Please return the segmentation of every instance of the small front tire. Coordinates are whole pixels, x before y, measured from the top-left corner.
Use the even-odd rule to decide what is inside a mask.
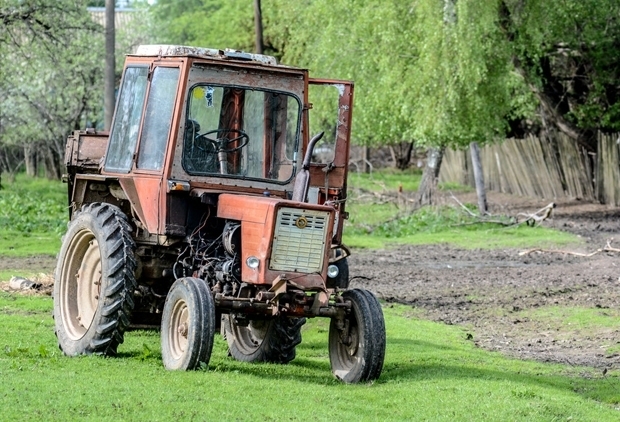
[[[197,369],[209,362],[213,347],[215,328],[215,307],[212,295],[204,281],[197,278],[187,277],[176,280],[167,295],[162,315],[161,336],[162,361],[167,370],[190,370]]]
[[[330,323],[329,338],[329,353],[332,372],[335,377],[346,383],[368,382],[378,379],[382,371],[385,355],[386,339],[384,319],[380,304],[376,298],[371,292],[360,289],[351,289],[342,294],[343,299],[351,304],[350,312],[343,319],[333,318]]]

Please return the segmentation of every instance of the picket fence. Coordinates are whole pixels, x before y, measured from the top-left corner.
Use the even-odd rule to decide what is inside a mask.
[[[588,152],[573,140],[562,134],[558,134],[552,139],[542,139],[532,136],[522,139],[510,139],[481,148],[481,157],[486,189],[510,194],[548,199],[572,198],[595,201],[614,206],[620,205],[620,134],[597,134],[598,147],[596,153]],[[439,177],[439,182],[453,182],[473,186],[473,172],[469,150],[446,150]]]

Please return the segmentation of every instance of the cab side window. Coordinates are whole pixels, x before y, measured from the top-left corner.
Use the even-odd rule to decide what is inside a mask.
[[[158,170],[162,168],[168,139],[175,102],[179,75],[179,68],[157,67],[154,71],[148,98],[142,136],[140,142],[137,166],[139,169]]]
[[[121,173],[128,173],[131,168],[138,138],[147,85],[148,67],[128,67],[125,72],[116,110],[114,122],[110,135],[110,140],[106,156],[105,171]]]

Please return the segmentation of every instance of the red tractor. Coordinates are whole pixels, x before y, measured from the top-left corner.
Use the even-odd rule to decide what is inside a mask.
[[[287,363],[294,358],[303,325],[308,317],[330,317],[329,354],[333,375],[347,383],[377,380],[382,370],[385,351],[385,327],[381,307],[372,292],[348,288],[347,248],[342,244],[353,91],[352,82],[309,78],[307,70],[277,64],[273,57],[236,51],[176,46],[143,46],[127,57],[111,132],[77,131],[67,141],[66,157],[70,220],[60,251],[55,275],[54,298],[55,330],[60,348],[66,355],[95,354],[114,355],[128,327],[161,324],[161,350],[165,368],[186,371],[208,363],[218,326],[227,341],[230,355],[239,361]]]

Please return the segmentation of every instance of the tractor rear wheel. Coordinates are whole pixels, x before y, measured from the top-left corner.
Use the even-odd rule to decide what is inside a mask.
[[[295,318],[281,317],[265,320],[250,320],[246,326],[238,324],[233,315],[224,315],[222,321],[223,331],[229,347],[229,354],[238,361],[253,362],[288,363],[296,357],[296,347],[301,341],[301,328],[306,321],[306,318]]]
[[[190,370],[197,369],[209,362],[213,347],[215,328],[215,307],[212,295],[205,281],[197,278],[187,277],[176,280],[167,295],[162,315],[161,336],[161,342],[162,358],[165,368],[171,370]]]
[[[136,264],[134,253],[135,244],[131,236],[131,228],[124,213],[118,207],[105,203],[94,203],[83,206],[70,223],[62,244],[55,273],[54,296],[54,307],[55,331],[60,349],[67,355],[96,354],[115,355],[119,344],[123,342],[124,333],[130,322],[130,316],[134,306],[133,293],[136,286],[135,272]]]
[[[385,353],[386,339],[384,319],[380,304],[376,298],[371,292],[360,289],[352,289],[343,293],[342,298],[351,304],[350,312],[343,319],[333,318],[330,323],[329,338],[329,353],[332,372],[337,378],[347,383],[352,383],[372,381],[380,377],[383,366]]]

